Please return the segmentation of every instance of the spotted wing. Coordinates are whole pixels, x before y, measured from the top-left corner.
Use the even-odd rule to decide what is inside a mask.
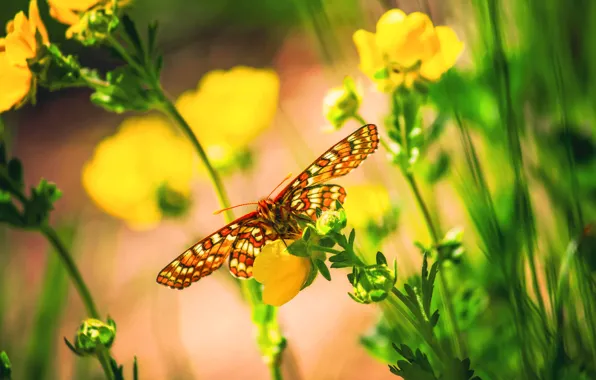
[[[335,200],[339,201],[341,205],[345,201],[346,193],[345,189],[338,185],[325,184],[321,185],[317,185],[294,191],[293,194],[290,205],[292,212],[300,214],[305,214],[313,220],[316,220],[316,209],[319,208],[323,211],[331,209],[335,209]]]
[[[277,239],[278,235],[273,229],[260,220],[251,220],[239,228],[238,234],[229,258],[229,267],[231,274],[238,278],[251,278],[253,269],[254,260],[266,243]]]
[[[160,272],[156,280],[159,283],[174,289],[182,289],[187,287],[204,277],[209,275],[220,267],[224,262],[227,257],[233,250],[235,253],[240,246],[237,242],[245,240],[240,238],[248,232],[245,226],[253,224],[257,221],[256,212],[252,212],[236,220],[210,235],[189,248],[164,268]]]
[[[347,174],[357,167],[371,154],[375,152],[378,147],[379,141],[378,131],[376,125],[369,124],[362,127],[336,144],[324,153],[318,158],[305,170],[299,175],[285,188],[276,196],[276,201],[285,203],[295,199],[296,193],[300,193],[305,189],[313,186],[333,178],[337,178]]]

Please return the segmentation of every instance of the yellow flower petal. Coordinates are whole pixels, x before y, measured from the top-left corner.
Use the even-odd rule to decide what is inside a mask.
[[[36,53],[36,45],[34,36],[30,32],[29,22],[23,12],[19,12],[14,18],[13,31],[6,36],[5,41],[5,50],[11,63],[18,66],[27,67],[26,59],[35,57]]]
[[[61,23],[68,25],[73,25],[79,22],[79,16],[71,9],[60,6],[55,4],[55,1],[49,0],[50,11],[50,15],[55,19]]]
[[[375,34],[369,32],[364,30],[358,30],[353,34],[353,39],[360,58],[360,70],[372,79],[374,79],[374,74],[378,71],[383,69],[385,67],[381,52],[377,48],[375,40]]]
[[[48,0],[49,6],[53,7],[75,11],[80,11],[78,12],[86,11],[100,2],[100,0]]]
[[[197,90],[187,91],[180,96],[176,103],[176,107],[189,124],[207,151],[212,146],[224,147],[234,153],[245,149],[250,142],[271,125],[277,109],[280,84],[278,75],[272,70],[254,68],[239,66],[227,71],[219,70],[212,71],[203,76],[198,85]],[[234,154],[225,153],[222,157],[234,157]],[[221,149],[217,148],[212,151],[221,153]]]
[[[83,185],[92,200],[107,213],[126,222],[131,227],[137,229],[145,229],[153,227],[163,218],[158,202],[158,189],[164,185],[184,196],[188,197],[195,164],[194,153],[189,143],[180,136],[176,135],[166,120],[159,116],[149,115],[125,119],[117,133],[98,144],[93,157],[84,167],[82,178]]]
[[[420,74],[425,78],[432,81],[438,80],[440,76],[452,67],[459,57],[464,48],[464,44],[458,38],[455,32],[450,28],[446,26],[440,26],[435,29],[436,34],[440,43],[440,50],[433,57],[428,60],[424,61],[420,68]]]
[[[43,43],[48,44],[49,40],[48,33],[45,26],[42,21],[40,16],[38,7],[37,0],[31,0],[29,6],[29,15],[28,13],[30,24],[30,31],[34,36],[37,30],[42,38]]]
[[[264,285],[263,294],[263,302],[273,306],[280,306],[286,303],[296,296],[305,282],[311,270],[311,262],[309,258],[299,257],[292,255],[287,251],[286,246],[293,242],[287,239],[285,245],[282,240],[277,240],[266,245],[255,260],[253,268],[253,275],[254,279]]]
[[[0,52],[0,113],[10,109],[24,99],[30,90],[32,75],[28,68],[24,68],[13,65],[9,60],[6,52]]]

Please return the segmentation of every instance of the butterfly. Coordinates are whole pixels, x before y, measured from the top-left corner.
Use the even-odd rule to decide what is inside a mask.
[[[273,198],[269,196],[256,202],[257,209],[237,219],[191,246],[159,272],[156,282],[174,289],[183,289],[220,268],[227,258],[229,262],[229,270],[234,277],[246,279],[252,277],[253,262],[266,243],[280,239],[298,239],[302,232],[299,221],[306,220],[315,221],[317,208],[323,211],[336,209],[336,199],[341,205],[345,201],[346,190],[339,185],[323,184],[328,180],[346,175],[361,164],[366,158],[377,150],[379,143],[379,137],[376,125],[369,124],[363,126],[333,146],[320,156]]]

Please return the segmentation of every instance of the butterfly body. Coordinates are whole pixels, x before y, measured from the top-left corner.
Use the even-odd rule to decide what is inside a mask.
[[[298,239],[302,232],[299,221],[304,220],[316,221],[316,208],[323,211],[335,208],[336,201],[343,205],[346,195],[345,189],[339,185],[323,184],[327,180],[343,176],[358,166],[378,148],[379,140],[376,126],[371,124],[362,127],[327,150],[273,198],[267,197],[258,201],[256,210],[237,219],[190,247],[159,272],[156,282],[177,289],[183,289],[219,268],[228,256],[230,273],[238,278],[251,278],[254,260],[266,243],[280,239]]]

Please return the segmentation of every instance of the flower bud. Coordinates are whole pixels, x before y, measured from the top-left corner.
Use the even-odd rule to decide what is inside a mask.
[[[119,20],[112,7],[107,6],[89,10],[82,15],[77,23],[73,25],[67,30],[66,35],[67,38],[74,38],[81,42],[84,46],[91,46],[100,43],[104,40],[116,29],[119,24]]]
[[[323,110],[325,117],[331,124],[335,130],[340,129],[347,120],[357,115],[361,102],[361,98],[357,91],[355,83],[351,77],[346,77],[344,81],[343,86],[330,89],[324,99],[323,104]]]
[[[380,302],[386,298],[395,284],[397,278],[395,268],[393,271],[385,264],[377,264],[364,267],[355,267],[352,273],[348,277],[353,286],[353,290],[354,294],[348,293],[356,302],[367,304],[373,302]]]
[[[325,211],[317,218],[316,225],[316,229],[319,235],[326,235],[332,232],[339,232],[346,226],[347,220],[346,214],[343,208],[339,210],[329,210]]]
[[[106,323],[97,319],[90,318],[83,321],[75,336],[74,348],[70,347],[79,355],[94,355],[101,349],[106,348],[110,348],[115,338],[116,330],[116,326],[114,321],[108,318],[108,322]]]

